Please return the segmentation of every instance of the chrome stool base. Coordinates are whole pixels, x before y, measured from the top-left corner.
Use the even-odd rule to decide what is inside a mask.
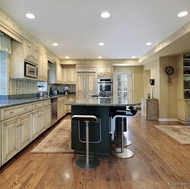
[[[131,150],[124,148],[123,147],[123,152],[121,152],[121,148],[114,148],[116,149],[112,150],[112,154],[117,157],[122,158],[129,158],[133,156],[134,154]]]
[[[89,162],[87,163],[85,158],[81,158],[76,161],[76,165],[79,169],[86,170],[91,170],[96,168],[100,165],[100,161],[97,159],[93,158],[89,158]]]

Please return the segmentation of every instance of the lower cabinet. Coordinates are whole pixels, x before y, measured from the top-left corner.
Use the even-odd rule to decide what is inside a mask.
[[[177,100],[177,112],[178,120],[184,124],[190,124],[190,100],[187,100],[183,99],[181,100]]]
[[[2,142],[0,142],[0,167],[4,164],[20,151],[25,147],[34,139],[37,137],[44,131],[49,127],[51,126],[51,107],[50,100],[45,100],[40,102],[25,104],[27,105],[13,106],[8,108],[0,109],[0,124],[1,128],[0,129],[0,138]]]
[[[74,94],[70,94],[69,96],[68,94],[67,102],[70,102],[75,100],[75,95]],[[70,113],[71,113],[71,105],[67,105],[67,112]]]
[[[15,117],[2,121],[2,164],[6,163],[6,162],[22,149],[31,142],[31,116],[30,112],[23,115]]]
[[[58,119],[60,119],[67,114],[67,105],[65,105],[67,102],[67,96],[63,96],[65,97],[59,97],[57,98],[58,104],[57,109],[58,115]]]
[[[32,114],[32,140],[34,139],[47,129],[47,128],[51,126],[51,108],[50,101],[43,101],[45,102],[41,102],[32,104],[33,109]]]

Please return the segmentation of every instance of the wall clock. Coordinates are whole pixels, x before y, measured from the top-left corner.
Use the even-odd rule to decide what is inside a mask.
[[[165,71],[167,75],[172,75],[174,71],[173,67],[171,66],[167,66],[169,67],[166,67]]]

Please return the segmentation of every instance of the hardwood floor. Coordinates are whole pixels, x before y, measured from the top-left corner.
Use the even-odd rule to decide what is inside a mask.
[[[84,171],[76,168],[75,163],[78,155],[70,154],[33,154],[29,152],[46,136],[49,131],[30,145],[21,153],[5,166],[1,168],[0,181],[0,189],[49,189],[114,189],[116,188],[121,189],[154,189],[177,188],[190,188],[190,145],[182,145],[169,137],[154,127],[153,124],[173,124],[170,122],[166,123],[154,121],[146,121],[141,119],[140,114],[139,114],[134,118],[129,119],[129,127],[128,138],[132,141],[132,145],[127,148],[131,149],[134,153],[134,157],[127,159],[122,159],[112,156],[107,159],[100,159],[101,164],[97,169],[89,171]],[[71,118],[68,115],[65,119]]]

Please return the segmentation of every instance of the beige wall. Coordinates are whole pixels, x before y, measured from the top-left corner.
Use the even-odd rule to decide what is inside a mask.
[[[155,98],[159,100],[159,120],[176,120],[177,116],[177,103],[176,105],[177,99],[177,77],[178,69],[177,71],[178,63],[178,58],[175,56],[168,56],[166,57],[161,57],[144,66],[144,71],[145,75],[148,70],[150,71],[150,77],[151,79],[155,79],[154,96]],[[174,74],[173,74],[169,76],[165,73],[165,70],[167,66],[172,66],[174,69]],[[143,88],[148,88],[147,85],[151,86],[150,85],[150,84],[145,83],[144,85],[145,87]],[[143,77],[147,80],[148,75]]]

